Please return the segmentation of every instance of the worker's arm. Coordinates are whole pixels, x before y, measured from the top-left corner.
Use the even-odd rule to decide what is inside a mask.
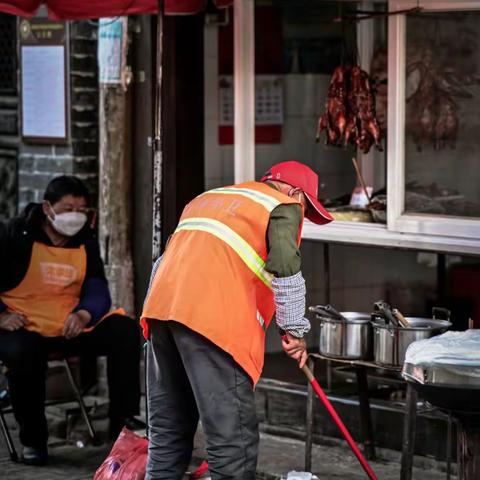
[[[265,269],[277,278],[283,278],[292,276],[300,272],[301,266],[301,255],[297,243],[297,238],[301,220],[301,207],[295,203],[290,205],[280,205],[271,212],[267,235],[268,245],[268,255],[266,261]]]
[[[281,205],[272,211],[268,231],[268,243],[269,251],[265,268],[274,275],[272,287],[276,309],[276,322],[279,329],[286,333],[286,339],[283,340],[282,345],[287,354],[303,363],[306,357],[306,348],[303,337],[310,329],[310,322],[304,317],[305,311],[305,301],[306,287],[301,271],[301,255],[297,243],[298,232],[302,218],[300,205]]]

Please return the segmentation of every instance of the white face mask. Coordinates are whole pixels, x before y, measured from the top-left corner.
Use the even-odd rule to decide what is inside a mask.
[[[87,214],[80,212],[67,212],[56,214],[50,204],[51,209],[54,214],[54,220],[50,216],[46,216],[54,229],[59,233],[66,236],[73,236],[79,232],[87,222]]]

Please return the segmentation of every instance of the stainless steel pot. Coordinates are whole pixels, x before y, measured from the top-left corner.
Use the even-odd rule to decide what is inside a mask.
[[[358,312],[341,312],[342,316],[347,319],[344,321],[325,316],[317,312],[316,317],[320,322],[320,339],[319,350],[322,355],[333,358],[357,360],[367,360],[372,358],[373,351],[372,328],[369,314]]]
[[[411,326],[410,328],[401,327],[385,324],[385,321],[377,320],[372,321],[374,334],[374,357],[375,363],[386,366],[400,367],[403,366],[406,351],[409,345],[414,341],[426,339],[445,332],[452,324],[447,320],[443,320],[413,317],[406,317]]]

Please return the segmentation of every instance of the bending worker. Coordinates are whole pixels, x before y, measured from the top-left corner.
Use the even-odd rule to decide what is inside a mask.
[[[180,480],[188,466],[192,452],[194,435],[200,418],[206,437],[206,445],[212,480],[225,479],[251,480],[255,478],[259,439],[253,389],[261,374],[264,358],[265,332],[275,311],[277,325],[283,335],[282,348],[303,367],[307,356],[304,336],[311,327],[305,317],[305,282],[300,271],[301,261],[299,247],[304,215],[316,224],[326,224],[333,219],[317,200],[318,176],[308,167],[293,160],[274,165],[260,182],[252,182],[211,190],[197,197],[187,205],[162,257],[154,266],[151,283],[142,314],[142,326],[149,341],[148,358],[149,454],[146,479]]]
[[[0,224],[0,344],[0,360],[6,365],[13,411],[19,426],[20,439],[23,446],[23,462],[37,466],[46,463],[48,457],[47,446],[48,430],[44,411],[45,395],[45,374],[48,356],[52,353],[70,356],[84,353],[107,356],[108,369],[110,436],[115,439],[122,427],[133,420],[134,415],[138,414],[140,397],[139,372],[140,348],[140,331],[135,321],[123,315],[113,314],[101,320],[110,309],[111,300],[96,237],[88,222],[88,192],[86,186],[76,177],[62,176],[52,180],[45,191],[43,204],[29,204],[22,216]]]

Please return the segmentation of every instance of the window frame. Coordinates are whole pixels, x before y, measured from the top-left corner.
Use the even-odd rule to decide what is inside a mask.
[[[392,15],[388,23],[388,78],[393,79],[388,86],[388,106],[387,182],[388,200],[387,225],[337,221],[325,226],[319,226],[306,221],[302,235],[303,239],[357,245],[375,245],[381,247],[480,255],[480,219],[474,220],[436,215],[404,214],[405,172],[404,130],[406,15]],[[255,96],[254,85],[254,18],[255,0],[246,0],[234,3],[235,40],[234,45],[235,65],[234,72],[235,94],[235,132],[234,165],[236,183],[254,179],[255,166],[254,113]],[[419,6],[429,11],[457,11],[480,10],[480,0],[389,0],[389,11],[395,11]]]
[[[387,224],[388,230],[404,233],[435,235],[476,239],[480,239],[480,219],[470,219],[466,217],[455,217],[443,215],[405,213],[405,127],[406,45],[406,15],[394,15],[389,18],[388,43],[388,103],[389,107],[388,116],[387,188],[388,195]],[[444,0],[444,1],[421,1],[418,5],[426,11],[448,12],[453,11],[480,10],[480,0],[475,0],[456,2]],[[417,5],[417,1],[405,0],[395,0],[390,2],[389,7],[391,11],[406,9]]]

